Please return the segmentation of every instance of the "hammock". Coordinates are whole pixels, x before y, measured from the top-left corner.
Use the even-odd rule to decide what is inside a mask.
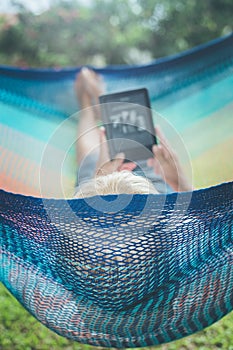
[[[204,181],[199,180],[199,187],[212,186],[192,192],[154,195],[128,195],[93,197],[87,199],[69,200],[50,197],[63,197],[70,193],[74,183],[75,174],[74,154],[70,144],[74,131],[74,118],[67,118],[78,109],[73,90],[74,78],[79,69],[72,69],[53,71],[16,69],[4,67],[0,68],[1,134],[0,249],[0,280],[28,311],[49,328],[57,333],[73,340],[98,346],[121,348],[149,346],[171,341],[193,333],[215,322],[232,310],[233,302],[233,245],[232,217],[233,211],[232,153],[232,124],[231,111],[233,100],[233,34],[177,56],[161,60],[150,65],[137,67],[112,67],[99,70],[106,80],[108,91],[126,88],[148,86],[154,109],[165,115],[167,119],[182,136],[190,154],[195,177],[195,165],[206,164]],[[60,177],[61,158],[65,164]],[[219,169],[222,177],[220,182],[217,174]],[[60,178],[65,179],[61,185]]]
[[[186,155],[182,160],[187,169],[190,157],[195,188],[201,188],[232,180],[233,163],[228,161],[233,157],[231,152],[233,145],[232,131],[233,123],[232,115],[233,93],[233,34],[177,56],[159,60],[150,65],[137,67],[133,66],[113,67],[98,70],[106,82],[108,92],[133,88],[148,87],[153,109],[163,115],[162,129],[167,135],[167,129],[174,129],[181,137],[186,148]],[[1,129],[0,176],[0,187],[8,191],[30,195],[61,198],[65,195],[72,196],[74,187],[76,174],[76,167],[74,149],[71,142],[76,138],[77,120],[68,117],[77,111],[78,107],[74,91],[74,79],[79,69],[53,70],[31,70],[0,67],[0,125]],[[169,135],[169,139],[173,144],[177,150],[177,136],[173,139]],[[43,177],[43,193],[41,193],[41,177]],[[61,174],[58,180],[56,174]],[[155,115],[155,122],[159,119]]]

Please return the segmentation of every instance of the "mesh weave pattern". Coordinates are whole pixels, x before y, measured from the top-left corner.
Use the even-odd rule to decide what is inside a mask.
[[[100,199],[104,209],[98,203],[99,198],[93,197],[87,202],[81,199],[67,201],[63,200],[45,200],[0,192],[0,204],[1,229],[0,248],[1,266],[0,274],[1,280],[23,305],[43,323],[56,332],[67,337],[81,342],[110,347],[138,347],[167,342],[200,330],[218,320],[232,309],[233,301],[233,248],[232,244],[233,184],[229,183],[208,189],[196,191],[192,194],[188,193],[164,195],[133,195],[107,196]],[[122,209],[113,211],[111,209],[116,201]]]

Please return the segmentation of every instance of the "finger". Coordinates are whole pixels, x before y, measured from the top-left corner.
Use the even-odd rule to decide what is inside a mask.
[[[160,162],[159,163],[158,159],[155,159],[154,162],[153,167],[154,171],[157,175],[161,175],[163,178],[163,169]]]
[[[176,159],[176,154],[173,149],[171,145],[168,141],[164,134],[159,126],[156,127],[157,132],[160,142],[160,143],[163,148],[163,154],[165,159],[168,160],[171,158],[174,160]]]
[[[161,148],[163,156],[165,160],[170,162],[171,160],[175,161],[176,159],[176,154],[170,145],[171,144],[168,144],[166,140],[164,142],[164,139],[160,145],[159,145]]]
[[[158,160],[163,161],[165,160],[164,150],[164,147],[161,145],[154,145],[152,149],[154,155],[156,159],[160,159]]]
[[[114,172],[119,171],[119,170],[122,165],[124,161],[124,154],[122,153],[118,153],[120,154],[117,154],[113,160],[106,163],[103,168],[105,168],[105,170],[109,173],[110,173]]]
[[[118,171],[121,166],[123,165],[125,157],[124,153],[118,153],[115,157],[111,162],[113,171]]]
[[[133,171],[137,166],[135,163],[131,162],[126,162],[128,163],[123,163],[120,168],[120,171],[126,170],[129,171]]]
[[[104,126],[103,125],[99,127],[101,128],[99,128],[102,133],[104,133],[104,134],[106,138],[106,130]]]
[[[117,171],[119,171],[120,168],[124,161],[124,154],[119,154],[113,159],[115,160],[104,162],[106,163],[99,163],[99,165],[97,168],[96,175],[99,176],[107,175]]]
[[[155,158],[149,158],[147,161],[147,166],[149,167],[153,167],[154,159]]]
[[[167,147],[165,148],[169,148],[170,146],[167,140],[160,127],[158,126],[156,126],[155,128],[156,132],[156,136],[157,135],[160,142],[160,144],[161,144],[165,146]]]

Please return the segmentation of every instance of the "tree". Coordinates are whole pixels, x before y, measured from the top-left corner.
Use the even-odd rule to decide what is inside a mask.
[[[17,16],[12,20],[5,16],[0,17],[0,64],[39,66],[72,66],[92,64],[96,65],[117,64],[140,64],[158,57],[165,56],[176,53],[210,40],[232,31],[232,24],[231,15],[233,11],[233,2],[229,0],[208,0],[201,2],[194,0],[117,0],[95,0],[88,6],[81,0],[53,0],[49,10],[39,15],[32,14],[24,7],[19,7]]]
[[[147,24],[151,30],[149,39],[151,43],[152,51],[154,57],[158,57],[165,56],[179,52],[206,42],[223,35],[232,32],[232,20],[233,2],[230,0],[206,0],[202,2],[195,0],[179,0],[173,1],[167,0],[157,1],[156,3],[152,0],[148,0],[146,3],[141,0],[140,3],[143,8],[144,5],[144,14],[149,5],[150,9],[147,19]]]

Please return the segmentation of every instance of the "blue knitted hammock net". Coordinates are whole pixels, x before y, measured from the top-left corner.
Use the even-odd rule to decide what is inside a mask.
[[[175,340],[201,330],[215,322],[231,311],[233,307],[233,191],[232,172],[233,120],[232,116],[233,100],[233,34],[173,57],[165,58],[144,66],[109,67],[97,70],[105,79],[108,92],[146,86],[149,90],[153,108],[164,116],[169,124],[181,135],[192,163],[194,184],[198,189],[193,192],[149,195],[119,195],[97,196],[81,199],[66,199],[72,195],[75,179],[75,170],[74,150],[70,143],[76,131],[75,119],[69,117],[78,110],[74,89],[74,79],[80,68],[51,70],[34,70],[0,67],[0,186],[0,280],[25,308],[41,322],[56,333],[76,341],[97,346],[118,348],[151,346]]]

